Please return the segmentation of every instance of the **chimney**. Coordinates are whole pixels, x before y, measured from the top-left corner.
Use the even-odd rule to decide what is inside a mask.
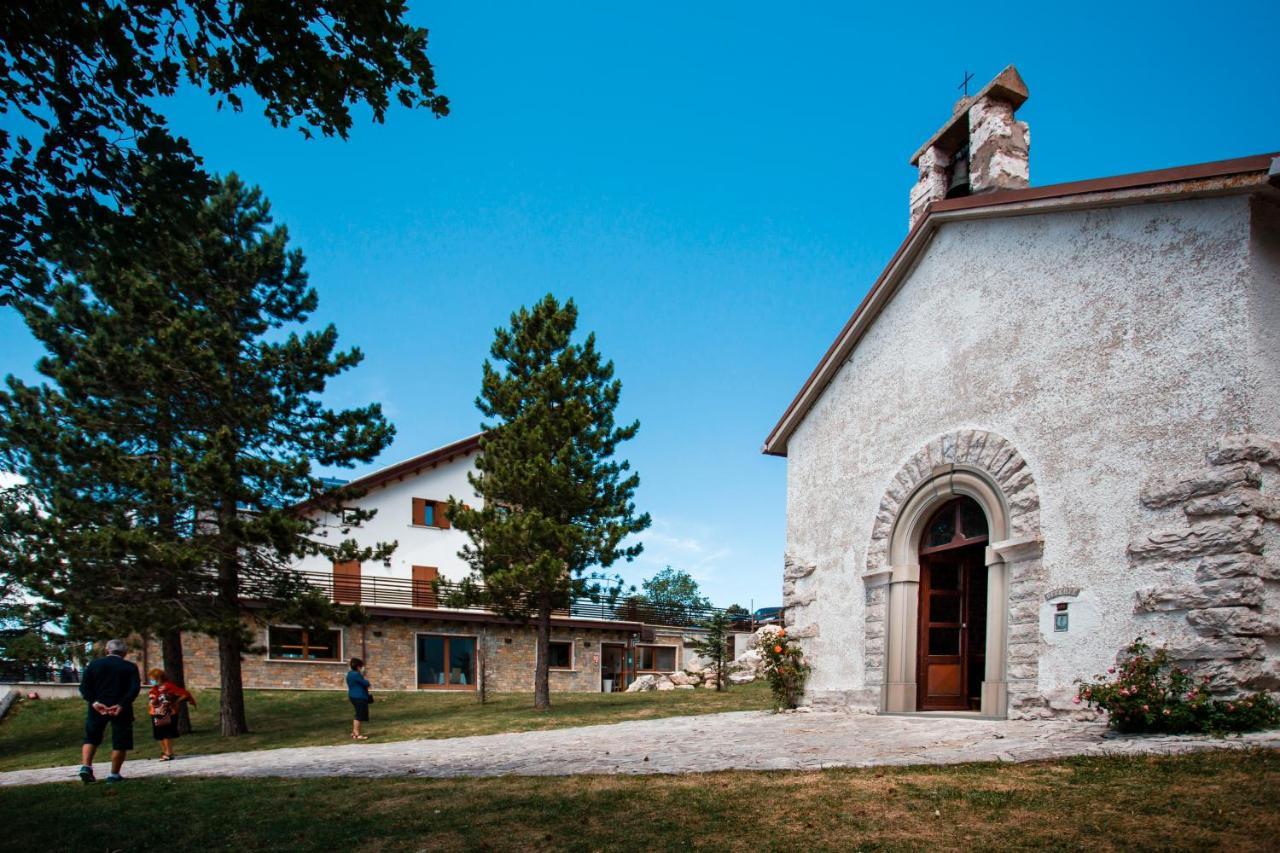
[[[1029,130],[1027,124],[1016,120],[1014,114],[1030,94],[1014,66],[1010,65],[974,95],[961,98],[955,105],[951,119],[920,148],[910,160],[919,170],[919,177],[910,194],[910,225],[914,226],[930,203],[945,198],[1024,188],[1029,185]]]

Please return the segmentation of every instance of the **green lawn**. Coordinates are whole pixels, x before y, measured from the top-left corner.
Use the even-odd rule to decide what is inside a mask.
[[[695,775],[539,778],[266,780],[196,779],[129,781],[117,787],[71,783],[0,790],[0,813],[5,814],[1,850],[346,850],[373,851],[424,850],[930,850],[940,849],[1157,850],[1274,850],[1280,833],[1280,753],[1257,751],[1156,758],[1088,758],[1033,764]]]
[[[553,708],[542,712],[532,710],[532,694],[495,694],[481,707],[474,694],[456,692],[378,693],[366,730],[375,741],[452,737],[535,730],[737,710],[758,710],[770,707],[769,692],[763,681],[720,692],[705,689],[625,694],[565,693],[552,695]],[[176,742],[175,749],[180,754],[215,753],[349,742],[351,707],[343,693],[302,691],[246,691],[246,699],[251,733],[238,738],[222,738],[218,733],[218,690],[195,691],[199,707],[193,714],[194,733]],[[19,702],[0,723],[0,771],[77,764],[86,705],[78,700],[40,700]],[[136,758],[159,757],[158,745],[152,739],[142,699],[134,705],[141,718],[135,724]]]

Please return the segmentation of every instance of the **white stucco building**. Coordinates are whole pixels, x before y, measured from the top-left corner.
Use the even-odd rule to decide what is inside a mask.
[[[1101,673],[1138,634],[1163,644],[1226,691],[1280,686],[1280,187],[1280,160],[1268,155],[1054,186],[1028,186],[1029,132],[1013,117],[1028,91],[1011,67],[958,109],[912,160],[921,174],[911,194],[911,228],[904,241],[765,442],[765,453],[787,457],[787,558],[783,584],[788,626],[811,660],[810,701],[893,712],[956,710],[1000,716],[1043,715],[1072,708],[1073,680]]]
[[[388,564],[370,562],[358,567],[362,581],[375,585],[379,579],[428,580],[437,577],[457,583],[470,574],[470,568],[457,554],[468,541],[466,535],[451,526],[445,512],[447,502],[452,496],[477,507],[484,505],[468,481],[468,475],[474,472],[481,436],[477,434],[391,465],[361,477],[350,484],[365,493],[357,502],[361,509],[375,511],[374,517],[348,532],[364,546],[393,542],[398,544]],[[335,570],[327,558],[316,554],[299,562],[299,570],[320,574],[330,574]],[[346,538],[334,529],[335,541]],[[337,525],[337,519],[326,519],[326,524]]]

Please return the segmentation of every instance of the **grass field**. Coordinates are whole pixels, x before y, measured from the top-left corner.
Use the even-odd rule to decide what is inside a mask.
[[[0,849],[111,850],[582,850],[798,850],[944,849],[1153,850],[1178,849],[1275,850],[1280,833],[1280,752],[1218,752],[1171,758],[1086,758],[1035,764],[663,776],[534,778],[520,777],[451,780],[389,779],[257,780],[201,779],[129,781],[119,786],[66,784],[0,789],[0,812],[6,816]]]
[[[456,692],[378,693],[366,730],[375,741],[452,737],[535,730],[737,710],[758,710],[770,707],[767,685],[758,682],[719,693],[706,689],[614,694],[576,693],[553,694],[550,711],[533,711],[531,694],[495,694],[481,707],[473,694]],[[196,691],[199,707],[193,714],[194,733],[175,742],[178,754],[202,754],[349,742],[352,708],[342,693],[298,691],[246,691],[246,701],[251,733],[234,739],[218,735],[218,690]],[[0,723],[0,771],[78,763],[86,705],[78,700],[21,701]],[[142,699],[135,704],[135,758],[159,757],[158,745],[152,738]]]

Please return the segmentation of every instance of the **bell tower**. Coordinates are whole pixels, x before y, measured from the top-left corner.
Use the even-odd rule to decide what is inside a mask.
[[[1014,114],[1030,95],[1015,66],[1010,65],[974,95],[962,97],[955,105],[952,117],[913,156],[910,162],[919,169],[918,179],[910,194],[910,225],[914,227],[930,203],[942,199],[1029,187],[1029,128],[1025,122],[1017,121]]]

